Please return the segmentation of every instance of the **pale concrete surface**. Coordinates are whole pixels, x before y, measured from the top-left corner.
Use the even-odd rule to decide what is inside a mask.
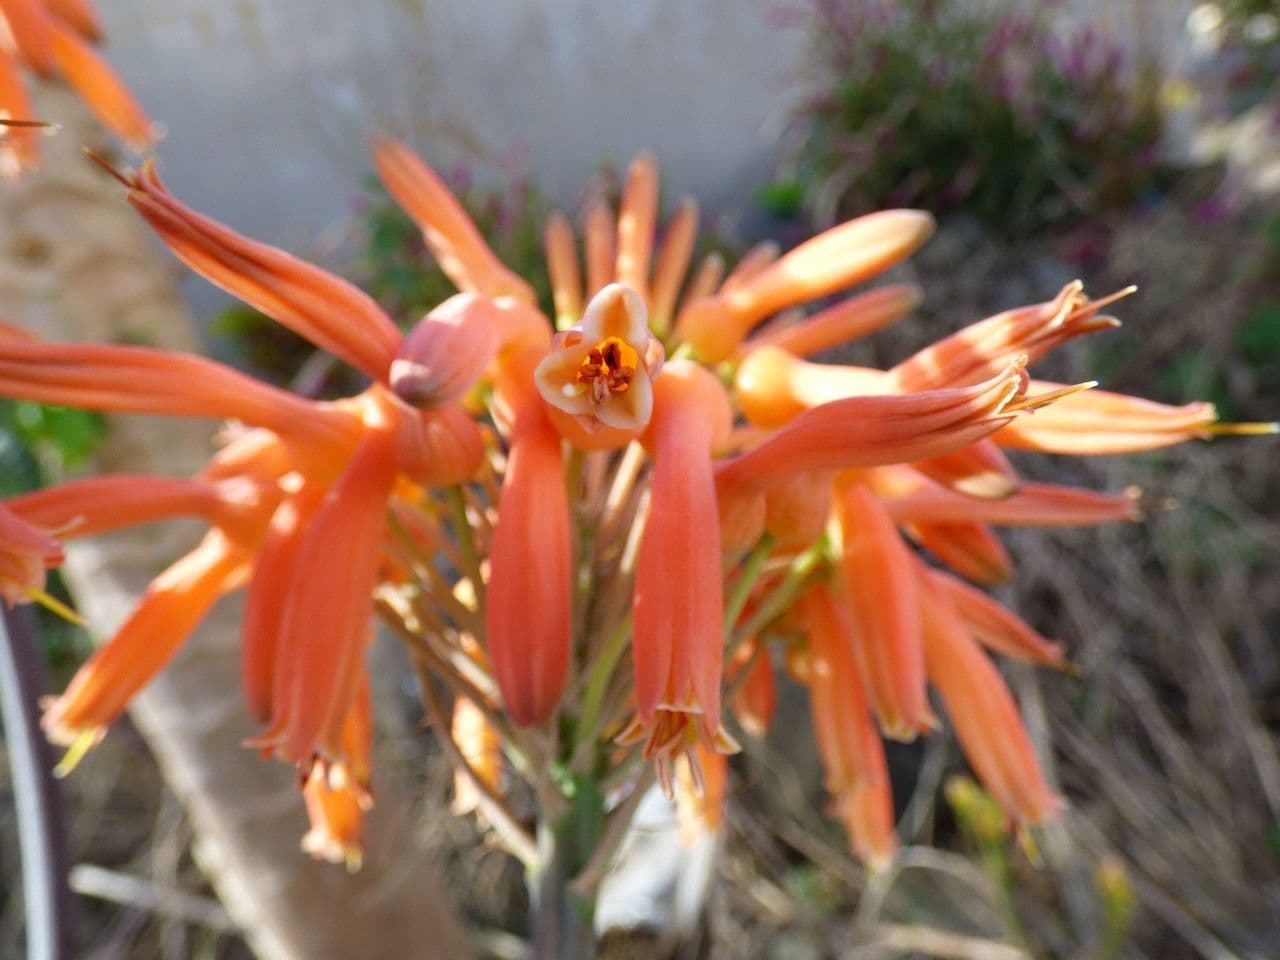
[[[167,180],[179,198],[249,234],[334,265],[326,231],[345,220],[368,170],[367,138],[377,129],[402,134],[434,163],[520,155],[537,183],[562,205],[574,206],[584,180],[607,158],[624,163],[640,149],[654,148],[662,167],[667,197],[693,192],[709,210],[744,206],[772,169],[807,44],[803,29],[775,27],[768,14],[787,0],[371,0],[101,0],[111,59],[168,134],[159,151]],[[1176,58],[1189,0],[1070,0],[1051,5],[1057,18],[1095,23]],[[200,315],[220,299],[198,280],[185,287]]]
[[[657,151],[670,193],[693,192],[713,206],[740,195],[768,172],[792,88],[788,82],[804,43],[800,32],[770,26],[767,0],[537,0],[374,0],[360,5],[317,0],[117,0],[100,4],[109,39],[108,55],[168,135],[159,152],[167,179],[178,197],[254,236],[298,248],[315,248],[317,235],[348,213],[361,176],[370,169],[366,141],[378,128],[404,135],[433,162],[522,152],[537,182],[562,203],[573,204],[584,179],[607,157],[624,162],[646,146]]]

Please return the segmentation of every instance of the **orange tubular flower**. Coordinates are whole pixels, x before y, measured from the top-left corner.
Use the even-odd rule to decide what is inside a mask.
[[[118,718],[131,698],[171,659],[217,598],[242,583],[249,568],[250,555],[217,530],[211,531],[198,547],[153,580],[141,602],[120,630],[85,663],[65,692],[47,707],[42,723],[52,740],[63,745],[77,745],[67,760],[71,761],[100,738],[107,727]]]
[[[838,582],[853,619],[854,652],[876,715],[886,736],[906,741],[931,728],[935,722],[927,702],[915,560],[879,500],[862,485],[853,485],[836,491],[835,511],[841,543]]]
[[[728,761],[726,755],[697,743],[691,750],[677,757],[675,768],[678,782],[676,815],[682,842],[687,847],[691,847],[702,837],[719,835],[723,829],[728,776]]]
[[[649,332],[647,311],[643,299],[632,288],[612,283],[590,299],[580,325],[555,336],[551,352],[538,364],[533,377],[543,398],[554,409],[568,416],[581,430],[566,429],[567,439],[589,443],[591,436],[609,427],[603,446],[619,446],[637,436],[648,424],[653,408],[653,389],[650,382],[660,371],[664,355],[661,343]],[[565,418],[556,418],[557,425],[565,424]]]
[[[52,25],[48,14],[40,0],[0,0],[0,17],[17,55],[37,73],[47,76],[52,74],[54,69],[52,46]]]
[[[973,522],[1001,525],[1067,526],[1092,525],[1114,521],[1137,521],[1140,517],[1139,493],[1135,488],[1118,495],[1046,484],[1025,484],[1017,493],[1000,500],[980,500],[953,493],[940,487],[925,488],[904,497],[885,501],[889,514],[897,523],[958,523]]]
[[[873,724],[864,691],[865,683],[853,651],[856,642],[846,609],[822,586],[810,590],[801,601],[809,638],[808,651],[803,663],[802,678],[809,690],[811,716],[828,791],[833,797],[832,812],[846,822],[856,853],[871,867],[882,870],[892,859],[897,848],[890,783],[883,746]]]
[[[940,570],[929,570],[927,574],[934,585],[949,597],[955,612],[972,637],[991,650],[1008,656],[1051,667],[1064,668],[1066,664],[1060,644],[1047,639],[987,594]]]
[[[645,756],[657,758],[659,775],[670,792],[671,760],[698,743],[723,753],[737,748],[721,725],[720,709],[723,632],[723,593],[717,508],[709,452],[728,435],[732,417],[725,394],[714,374],[687,360],[669,364],[654,385],[654,418],[643,440],[654,458],[650,503],[636,568],[632,654],[635,676],[637,717],[621,741],[645,740]]]
[[[650,297],[650,325],[657,334],[665,336],[669,329],[681,283],[688,269],[697,235],[699,212],[698,204],[691,198],[685,197],[666,226],[666,235],[656,262]]]
[[[976,773],[1010,816],[1022,825],[1033,826],[1042,823],[1065,805],[1046,785],[1016,704],[994,665],[965,633],[962,622],[948,594],[939,589],[927,576],[920,583],[926,595],[923,611],[925,659],[930,680],[940,693],[959,741]]]
[[[349,462],[315,511],[302,533],[289,588],[279,619],[277,671],[287,664],[289,674],[273,685],[285,695],[273,699],[271,725],[256,740],[294,764],[308,764],[314,756],[335,757],[342,723],[355,695],[372,612],[372,595],[377,577],[386,505],[396,476],[393,439],[387,424],[370,423]]]
[[[567,680],[571,641],[571,530],[561,451],[561,438],[548,421],[530,375],[537,352],[531,350],[501,369],[495,383],[495,402],[507,426],[508,458],[489,554],[490,574],[485,605],[488,652],[506,710],[517,724],[528,725],[546,721],[559,702]]]
[[[996,444],[989,439],[984,439],[952,453],[913,464],[916,470],[943,485],[969,498],[1001,499],[1015,493],[1020,487],[1022,482],[1015,469]]]
[[[732,706],[734,713],[744,730],[753,737],[762,738],[767,733],[776,712],[777,700],[776,682],[767,647],[760,640],[752,639],[741,644],[735,653],[731,665],[726,672],[731,684],[737,684],[738,688],[732,699]]]
[[[266,427],[282,437],[337,455],[348,449],[358,428],[354,420],[345,413],[264,384],[218,363],[193,356],[134,346],[51,343],[0,338],[0,393],[10,397],[112,412],[236,419],[251,425]]]
[[[584,215],[584,241],[586,269],[586,295],[588,300],[614,280],[616,275],[616,251],[617,234],[614,216],[609,206],[603,202],[596,202],[589,206]]]
[[[618,220],[618,246],[615,273],[617,282],[636,291],[643,302],[648,300],[649,261],[651,256],[658,198],[658,175],[656,163],[652,155],[645,153],[631,163],[623,190]]]
[[[556,212],[548,220],[544,233],[544,246],[555,307],[557,329],[567,329],[579,320],[583,309],[583,294],[581,274],[578,262],[575,238],[571,224],[562,213]]]
[[[975,523],[920,523],[907,524],[906,532],[944,566],[968,578],[981,583],[993,585],[1010,581],[1014,574],[1012,561],[1002,543],[988,527]]]
[[[246,701],[252,716],[259,722],[268,723],[275,712],[275,704],[285,704],[289,695],[289,663],[281,663],[280,634],[284,611],[303,546],[306,529],[327,493],[325,486],[313,483],[303,485],[284,499],[271,518],[258,550],[258,557],[247,593],[242,631],[242,678]]]
[[[1017,362],[997,376],[974,386],[901,395],[848,397],[808,409],[746,453],[719,464],[716,481],[722,491],[735,486],[759,489],[785,476],[806,470],[838,470],[880,464],[909,462],[939,456],[969,445],[1008,423],[1025,405],[1015,401],[1025,391],[1026,374]]]
[[[0,504],[0,594],[10,606],[42,597],[45,583],[45,571],[63,563],[62,545],[39,529],[28,519]]]
[[[59,72],[103,124],[135,150],[142,150],[149,146],[154,137],[151,121],[117,75],[110,68],[102,57],[76,31],[55,19],[51,20],[51,50]]]
[[[277,248],[253,241],[179,203],[163,186],[151,161],[130,177],[116,174],[130,191],[127,197],[178,258],[209,280],[326,351],[358,368],[373,380],[385,382],[402,339],[399,331],[376,303],[356,287]]]
[[[45,77],[61,75],[76,91],[101,122],[136,150],[149,146],[155,135],[150,121],[119,78],[89,44],[100,39],[100,25],[88,0],[0,0],[0,116],[21,120],[30,119],[29,102],[21,83],[20,64]],[[0,171],[12,175],[39,159],[35,130],[13,130],[8,137],[0,135]]]
[[[1092,390],[1064,397],[1029,420],[1008,426],[992,437],[995,442],[1007,448],[1077,455],[1098,455],[1138,452],[1166,447],[1194,439],[1207,439],[1220,434],[1275,434],[1280,428],[1276,423],[1220,424],[1213,404],[1200,402],[1177,407],[1101,390]],[[1061,389],[1059,384],[1033,381],[1028,391],[1032,396],[1041,395]]]
[[[1102,307],[1134,291],[1130,288],[1100,301],[1092,301],[1085,295],[1080,280],[1067,284],[1053,301],[1008,311],[975,323],[917,353],[890,370],[887,376],[897,390],[921,390],[974,383],[994,375],[1017,356],[1025,356],[1028,364],[1070,339],[1093,331],[1120,326],[1114,318],[1096,315]]]
[[[903,259],[920,246],[933,232],[933,218],[920,211],[896,210],[871,214],[844,224],[800,245],[736,288],[690,305],[680,316],[676,331],[707,363],[717,363],[731,356],[753,325],[783,307],[824,296],[864,280]]]
[[[466,212],[431,168],[402,143],[389,138],[378,138],[374,144],[374,158],[377,171],[389,193],[423,231],[426,244],[444,272],[462,291],[472,291],[491,298],[509,296],[528,303],[536,301],[533,290],[525,280],[505,267],[495,256]]]
[[[301,849],[317,859],[346,866],[349,873],[358,871],[363,861],[363,815],[369,805],[368,793],[355,784],[347,782],[332,784],[323,764],[314,764],[304,777],[302,791],[310,826],[300,843]]]
[[[797,356],[807,356],[835,348],[869,335],[895,323],[914,311],[923,299],[923,292],[915,284],[895,284],[881,287],[846,299],[813,315],[802,321],[775,329],[759,330],[742,345],[748,351],[760,346],[774,346]]]
[[[237,528],[241,515],[252,515],[258,511],[266,493],[259,487],[241,477],[221,481],[192,480],[146,475],[106,475],[79,479],[15,497],[6,504],[13,513],[35,526],[56,531],[62,539],[87,537],[155,521],[183,516],[196,517],[223,528]]]
[[[372,706],[368,674],[364,671],[359,681],[356,696],[343,722],[341,734],[342,758],[334,763],[314,763],[303,777],[302,791],[311,827],[301,840],[301,848],[318,859],[344,864],[350,873],[357,871],[362,863],[363,815],[374,805],[369,783],[373,727]]]

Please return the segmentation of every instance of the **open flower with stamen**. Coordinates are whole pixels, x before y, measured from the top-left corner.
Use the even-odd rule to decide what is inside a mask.
[[[715,375],[690,361],[675,361],[656,384],[654,420],[645,439],[654,460],[649,502],[636,569],[632,658],[634,663],[637,717],[620,741],[644,740],[646,756],[656,758],[660,777],[670,793],[671,761],[697,744],[722,752],[734,752],[738,747],[722,726],[720,713],[723,643],[723,591],[718,520],[710,453],[728,434],[731,415],[727,397]]]
[[[661,342],[650,333],[647,306],[638,292],[617,282],[606,286],[588,302],[580,323],[556,335],[550,351],[533,372],[539,390],[568,439],[600,448],[622,446],[646,428],[653,410],[652,379],[659,374],[665,356]]]

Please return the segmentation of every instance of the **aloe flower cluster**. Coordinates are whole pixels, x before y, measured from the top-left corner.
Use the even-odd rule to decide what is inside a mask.
[[[815,362],[811,357],[902,320],[921,299],[913,285],[885,284],[849,292],[924,244],[934,228],[928,214],[898,209],[851,220],[785,253],[762,245],[730,269],[716,254],[693,263],[699,207],[686,198],[661,227],[657,166],[645,155],[631,165],[617,210],[600,199],[583,211],[581,239],[566,216],[552,216],[544,233],[555,310],[544,315],[526,281],[500,263],[438,176],[401,142],[376,142],[376,169],[458,291],[404,332],[359,288],[189,209],[167,191],[152,164],[118,176],[128,200],[182,262],[367,377],[362,393],[324,402],[298,396],[206,359],[137,346],[45,342],[7,327],[0,331],[0,395],[119,413],[201,417],[229,424],[197,476],[95,475],[10,500],[0,514],[0,584],[11,601],[31,598],[66,540],[185,515],[207,522],[205,538],[154,580],[123,627],[103,644],[44,713],[46,731],[75,758],[95,743],[222,595],[244,589],[243,686],[257,751],[295,766],[312,826],[303,845],[317,855],[356,866],[369,791],[373,710],[367,656],[377,613],[408,645],[427,712],[457,770],[457,809],[478,810],[512,852],[531,863],[538,855],[532,832],[508,798],[531,787],[544,823],[556,824],[594,796],[600,817],[625,818],[651,777],[679,798],[692,830],[717,828],[725,795],[726,757],[772,722],[779,671],[805,686],[835,815],[847,824],[855,851],[875,867],[894,856],[893,806],[881,737],[908,740],[947,725],[1012,822],[1034,827],[1063,807],[1046,780],[992,653],[1062,668],[1063,651],[982,590],[1014,574],[993,525],[1085,525],[1136,519],[1140,498],[1023,481],[1004,450],[1091,454],[1151,449],[1225,431],[1209,404],[1168,407],[1099,390],[1034,380],[1027,368],[1064,341],[1117,323],[1075,282],[1048,300],[980,320],[885,370]]]

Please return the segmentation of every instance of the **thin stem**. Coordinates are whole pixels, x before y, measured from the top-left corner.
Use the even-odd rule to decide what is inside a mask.
[[[757,635],[791,605],[811,575],[822,564],[827,548],[826,536],[822,536],[792,561],[784,578],[763,601],[744,625],[733,632],[730,646],[735,647],[746,639]]]
[[[477,791],[477,803],[480,810],[493,826],[496,833],[510,851],[530,870],[537,869],[540,859],[536,840],[520,823],[502,799],[479,777],[452,738],[444,706],[435,690],[427,665],[420,656],[413,656],[413,660],[418,677],[423,703],[441,744],[454,766],[469,777]]]
[[[654,781],[654,767],[649,763],[641,773],[629,794],[610,815],[604,834],[584,866],[569,884],[570,889],[577,895],[590,902],[594,902],[598,888],[610,865],[612,858],[625,836],[640,802]]]
[[[585,759],[586,751],[595,745],[599,738],[598,724],[600,711],[606,691],[630,639],[632,618],[629,612],[608,636],[599,651],[589,673],[588,681],[581,698],[581,708],[575,734],[576,742],[572,765],[575,770]]]
[[[731,701],[746,683],[758,660],[763,656],[768,656],[768,646],[764,640],[757,639],[749,658],[737,668],[732,678],[725,686],[723,697],[724,702]]]
[[[764,532],[746,559],[736,580],[725,606],[724,617],[724,628],[726,640],[732,635],[732,630],[743,610],[752,590],[756,584],[776,540],[772,535]]]
[[[615,527],[620,519],[620,514],[630,497],[639,474],[645,462],[646,456],[644,448],[634,440],[626,449],[619,460],[597,526],[596,543],[604,543],[612,541]]]
[[[484,597],[484,585],[480,573],[480,561],[467,512],[466,500],[461,486],[456,484],[445,488],[445,495],[458,544],[461,551],[464,568],[463,572],[471,579],[480,608],[483,609]]]

